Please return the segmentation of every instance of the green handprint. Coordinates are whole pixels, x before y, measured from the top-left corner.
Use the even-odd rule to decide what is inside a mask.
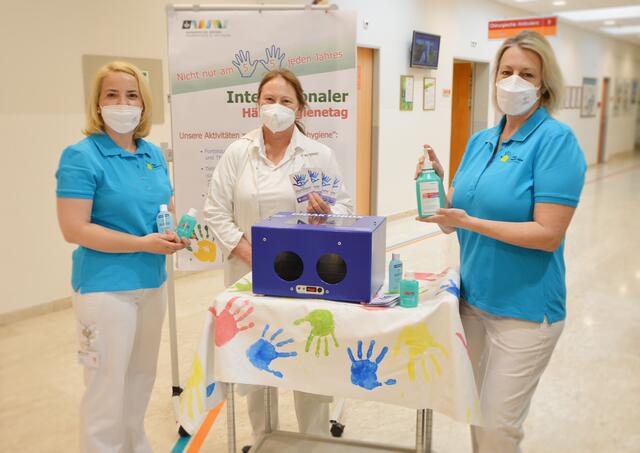
[[[340,347],[335,335],[335,327],[332,313],[330,311],[321,309],[311,311],[306,317],[294,321],[294,325],[298,325],[304,322],[309,322],[312,328],[307,340],[305,347],[305,352],[309,352],[313,339],[317,337],[315,352],[316,357],[320,357],[320,343],[324,337],[324,355],[328,357],[328,342],[327,338],[330,334],[336,347]]]
[[[231,292],[251,292],[252,290],[252,281],[249,280],[245,278],[241,279],[243,280],[237,282],[233,285],[233,289],[229,291]]]
[[[196,259],[203,262],[214,262],[216,259],[216,247],[213,236],[209,229],[208,225],[204,225],[204,227],[198,223],[193,234],[197,248],[195,252],[191,244],[186,249],[192,252]]]

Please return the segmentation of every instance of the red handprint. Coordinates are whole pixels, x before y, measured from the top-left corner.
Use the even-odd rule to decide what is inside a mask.
[[[255,324],[252,322],[239,328],[238,324],[253,312],[253,307],[249,305],[249,300],[245,300],[237,309],[231,312],[231,308],[239,296],[230,299],[221,313],[218,315],[214,307],[210,307],[209,310],[214,317],[215,335],[215,345],[219,347],[224,345],[234,338],[238,332],[254,327]],[[240,313],[244,308],[248,308],[242,314]]]

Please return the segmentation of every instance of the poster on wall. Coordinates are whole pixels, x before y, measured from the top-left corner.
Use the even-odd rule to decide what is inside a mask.
[[[400,79],[400,111],[413,111],[414,81],[413,76],[402,75]]]
[[[284,68],[293,71],[300,79],[308,104],[301,117],[308,136],[332,148],[340,164],[346,186],[355,203],[356,91],[356,12],[342,11],[286,10],[238,11],[203,9],[170,9],[168,13],[168,47],[176,208],[179,215],[192,207],[198,209],[198,221],[202,222],[201,214],[210,178],[225,149],[234,141],[261,125],[257,106],[257,88],[262,77],[272,69]],[[196,228],[193,248],[178,253],[178,268],[190,270],[203,269],[219,266],[222,260],[211,231],[200,222]]]
[[[583,78],[582,90],[581,111],[581,117],[596,117],[597,97],[597,78]]]
[[[431,77],[424,77],[423,82],[423,110],[429,111],[431,110],[435,110],[436,96],[436,79]]]

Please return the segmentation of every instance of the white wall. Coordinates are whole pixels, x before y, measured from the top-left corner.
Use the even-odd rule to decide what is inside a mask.
[[[55,170],[63,147],[80,140],[84,109],[81,63],[82,54],[122,55],[134,57],[163,59],[166,72],[166,0],[113,0],[109,2],[79,0],[33,1],[27,2],[5,2],[0,19],[0,40],[4,65],[0,74],[0,134],[3,150],[3,176],[0,180],[4,214],[1,230],[5,245],[4,258],[0,265],[3,293],[0,303],[0,315],[66,297],[70,294],[70,254],[73,247],[65,244],[59,232],[55,215]],[[438,150],[443,162],[448,163],[450,132],[450,99],[442,96],[442,88],[451,88],[453,58],[490,62],[498,43],[486,41],[487,20],[527,15],[499,4],[481,0],[366,0],[335,0],[341,9],[354,9],[359,12],[358,45],[379,48],[379,116],[374,124],[379,130],[379,151],[377,212],[383,216],[415,209],[414,194],[411,172],[423,143],[428,142]],[[558,37],[552,39],[570,84],[580,84],[583,77],[638,77],[640,48],[561,24]],[[414,70],[407,67],[411,34],[414,29],[442,35],[440,67],[437,71]],[[634,113],[610,119],[607,156],[634,148],[635,108]],[[590,163],[595,161],[596,119],[580,119],[577,112],[560,112],[559,118],[574,128]],[[399,78],[400,74],[413,74],[416,82],[414,112],[399,112]],[[436,112],[423,112],[420,88],[423,76],[437,77]],[[149,138],[155,142],[170,142],[169,110],[165,104],[165,125],[155,125]],[[362,27],[363,18],[370,22],[367,30]],[[487,118],[494,118],[492,109]]]

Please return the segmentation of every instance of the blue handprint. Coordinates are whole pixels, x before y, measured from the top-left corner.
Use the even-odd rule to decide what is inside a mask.
[[[244,51],[240,50],[235,56],[235,61],[232,61],[232,63],[238,70],[242,78],[247,78],[251,77],[254,73],[257,67],[258,61],[254,61],[252,62],[249,51]]]
[[[449,279],[447,283],[440,286],[440,289],[436,295],[438,295],[445,291],[446,291],[458,298],[460,297],[460,292],[459,288],[455,283],[453,280]]]
[[[270,364],[274,359],[282,357],[292,357],[297,355],[297,352],[278,352],[276,348],[279,348],[285,345],[293,342],[293,338],[279,342],[274,345],[273,341],[283,332],[283,328],[279,329],[272,335],[268,341],[264,339],[266,334],[269,329],[269,324],[266,324],[260,339],[250,346],[246,354],[252,364],[259,369],[273,374],[277,377],[282,378],[284,374],[270,368]]]
[[[264,66],[267,71],[269,71],[281,68],[285,55],[285,54],[281,52],[280,48],[273,45],[269,48],[265,48],[266,60],[258,60]]]
[[[325,187],[330,187],[332,183],[331,177],[323,174],[322,179],[322,186]]]
[[[307,183],[307,176],[300,174],[298,174],[293,176],[294,184],[295,186],[300,187],[304,187]]]
[[[351,382],[355,385],[359,386],[368,390],[372,390],[383,385],[378,380],[377,374],[378,366],[388,352],[388,347],[384,346],[375,361],[370,360],[373,354],[375,340],[371,340],[370,345],[367,352],[366,359],[362,359],[362,341],[358,340],[358,361],[354,357],[351,348],[346,348],[352,364],[351,369]],[[383,384],[390,385],[397,384],[395,379],[388,379]]]

